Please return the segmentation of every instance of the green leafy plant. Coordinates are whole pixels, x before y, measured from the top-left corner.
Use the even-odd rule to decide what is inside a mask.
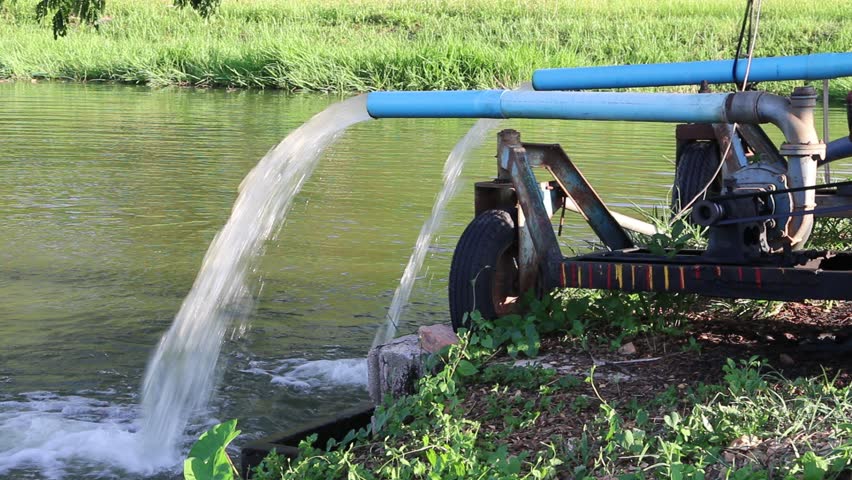
[[[236,428],[237,421],[235,419],[216,425],[200,436],[191,449],[187,458],[184,463],[184,480],[232,480],[239,477],[239,473],[226,452],[226,447],[241,433]]]
[[[653,254],[668,257],[673,257],[686,248],[697,248],[706,245],[706,228],[695,225],[682,218],[672,223],[663,220],[655,214],[652,218],[659,233],[648,236],[637,235],[638,243],[646,248]]]
[[[105,9],[106,0],[39,0],[36,4],[35,10],[37,20],[40,21],[50,16],[54,39],[68,34],[68,28],[76,22],[90,25],[97,29],[99,25],[99,20]],[[175,0],[175,5],[179,7],[190,6],[204,17],[210,17],[219,7],[221,0]],[[0,0],[0,7],[4,2]]]

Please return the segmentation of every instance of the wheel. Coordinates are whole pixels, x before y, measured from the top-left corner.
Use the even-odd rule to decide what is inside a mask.
[[[484,318],[491,319],[512,313],[519,296],[518,246],[516,226],[510,214],[504,210],[487,210],[476,217],[467,227],[461,236],[455,250],[451,265],[449,281],[449,301],[451,322],[454,330],[470,327],[469,320],[465,319],[465,314],[477,309]]]
[[[691,201],[710,183],[710,187],[698,200],[704,199],[709,195],[715,195],[721,193],[721,175],[715,175],[721,160],[717,142],[702,141],[689,143],[682,148],[677,163],[673,188],[671,208],[675,214],[679,213],[684,206]]]

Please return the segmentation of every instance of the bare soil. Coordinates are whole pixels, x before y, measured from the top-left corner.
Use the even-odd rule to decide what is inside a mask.
[[[849,385],[852,362],[852,302],[830,304],[788,303],[770,318],[747,318],[706,313],[694,314],[690,327],[683,337],[662,336],[632,339],[635,354],[621,354],[603,346],[585,350],[560,338],[543,338],[539,362],[542,366],[554,368],[562,375],[574,375],[585,378],[595,364],[595,385],[601,397],[609,403],[624,407],[634,400],[640,404],[653,405],[660,396],[682,395],[701,383],[716,384],[723,380],[723,367],[729,358],[737,361],[757,356],[767,360],[770,366],[787,378],[812,377],[826,374],[840,386]],[[562,408],[540,408],[541,414],[532,427],[517,429],[507,440],[511,453],[534,449],[557,436],[566,439],[579,438],[599,411],[600,402],[591,385],[584,382],[577,387],[551,394],[553,404],[561,404]],[[485,432],[499,432],[509,428],[505,418],[490,413],[489,398],[495,395],[493,383],[470,386],[464,404],[469,417],[479,420]],[[513,415],[523,416],[528,401],[540,401],[538,389],[513,388],[509,386],[501,395],[512,396]],[[694,338],[700,348],[687,348],[689,336]],[[660,415],[671,409],[660,407]]]

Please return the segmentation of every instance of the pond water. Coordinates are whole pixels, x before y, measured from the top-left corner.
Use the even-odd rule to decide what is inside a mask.
[[[131,451],[140,420],[139,399],[145,364],[188,293],[209,243],[228,218],[240,182],[257,161],[291,131],[341,97],[219,90],[153,89],[108,85],[2,83],[0,84],[0,426],[0,478],[175,478],[180,472],[179,458],[150,459]],[[209,408],[192,421],[183,448],[212,423],[236,417],[244,434],[236,444],[329,415],[367,398],[365,354],[381,325],[421,227],[441,186],[442,167],[449,151],[474,122],[470,120],[380,120],[355,125],[324,153],[319,165],[298,196],[283,228],[253,269],[258,300],[244,332],[236,326],[226,340],[219,364],[219,385]],[[606,201],[623,213],[664,205],[673,178],[673,125],[611,122],[505,121],[500,127],[519,129],[526,141],[560,142]],[[450,206],[401,319],[400,334],[413,332],[420,325],[447,321],[447,277],[453,247],[472,214],[472,182],[495,176],[494,140],[473,151],[463,174],[465,185]],[[565,248],[582,249],[593,236],[571,213],[561,239]],[[835,138],[846,126],[841,108],[830,111]],[[834,176],[849,176],[848,165],[838,165]]]

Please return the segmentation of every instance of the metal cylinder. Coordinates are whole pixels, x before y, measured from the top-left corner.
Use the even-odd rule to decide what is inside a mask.
[[[691,218],[694,223],[701,226],[712,226],[717,222],[725,218],[725,212],[724,208],[721,204],[707,200],[702,200],[697,202],[696,202],[691,211]]]
[[[532,82],[534,90],[574,90],[688,85],[698,85],[705,81],[711,84],[744,82],[747,60],[739,59],[734,74],[734,60],[725,60],[633,65],[569,68],[543,69],[534,72]],[[752,61],[748,77],[748,81],[813,80],[852,76],[852,53],[825,53],[811,55],[756,58]]]

